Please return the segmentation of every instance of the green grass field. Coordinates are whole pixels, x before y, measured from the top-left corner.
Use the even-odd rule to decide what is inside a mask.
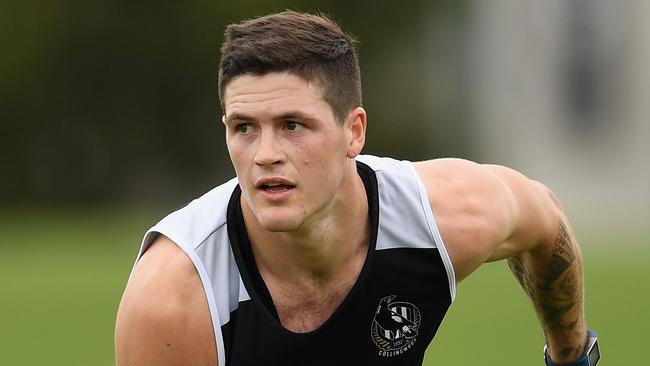
[[[136,214],[132,212],[113,210],[21,210],[3,210],[0,215],[0,365],[113,365],[113,331],[115,314],[119,300],[144,230],[159,218],[160,214]],[[425,365],[543,365],[541,353],[543,339],[531,306],[504,263],[492,263],[485,266],[460,285],[456,301],[428,351]],[[648,313],[650,294],[650,249],[648,236],[640,234],[615,240],[581,240],[585,257],[587,313],[590,326],[599,331],[604,365],[646,364],[645,350],[650,324]],[[578,232],[579,237],[589,237]]]

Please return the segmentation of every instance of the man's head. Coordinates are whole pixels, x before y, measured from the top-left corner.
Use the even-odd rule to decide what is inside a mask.
[[[355,202],[360,180],[356,172],[355,157],[360,153],[365,141],[366,114],[361,105],[359,73],[353,42],[334,23],[323,17],[292,12],[286,12],[251,20],[228,27],[222,53],[219,84],[228,151],[242,190],[242,210],[248,223],[257,222],[266,231],[281,232],[310,230],[340,213],[348,202]]]
[[[326,17],[290,11],[264,16],[228,26],[225,32],[225,40],[221,50],[222,56],[219,73],[219,92],[222,108],[226,114],[224,97],[226,88],[234,78],[244,75],[254,75],[259,76],[274,72],[289,72],[317,85],[321,88],[323,98],[329,105],[339,123],[343,123],[349,111],[361,105],[361,81],[354,40],[342,31],[338,25]]]

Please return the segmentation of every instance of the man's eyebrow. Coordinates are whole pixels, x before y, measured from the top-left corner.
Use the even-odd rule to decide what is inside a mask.
[[[315,117],[300,111],[289,111],[281,114],[272,118],[275,121],[282,121],[291,120],[295,119],[305,121],[315,121],[318,119]],[[234,120],[255,122],[257,118],[241,113],[234,113],[230,115],[227,115],[225,119],[227,123]]]
[[[227,124],[230,121],[234,120],[247,121],[255,121],[255,118],[252,117],[241,113],[234,113],[230,115],[227,115],[225,119]]]
[[[318,119],[310,115],[300,111],[289,111],[275,117],[273,119],[278,121],[291,120],[295,119],[299,120],[308,121],[315,121]]]

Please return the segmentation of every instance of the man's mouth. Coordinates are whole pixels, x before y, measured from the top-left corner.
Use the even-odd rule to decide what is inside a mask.
[[[268,183],[266,184],[262,184],[260,188],[266,191],[271,192],[280,192],[288,190],[294,187],[294,186],[286,184],[276,183]]]
[[[291,182],[283,178],[278,177],[262,178],[256,181],[256,187],[261,190],[272,193],[278,193],[287,191],[295,188],[295,185]]]

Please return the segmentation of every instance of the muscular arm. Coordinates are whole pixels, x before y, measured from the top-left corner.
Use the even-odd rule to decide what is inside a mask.
[[[216,347],[208,305],[198,274],[190,260],[172,241],[160,235],[139,261],[130,279],[123,296],[118,312],[115,337],[116,351],[116,365],[121,366],[149,365],[162,366],[199,365],[212,366],[217,365]]]
[[[513,170],[499,166],[478,164],[458,159],[440,159],[415,164],[416,168],[429,192],[429,198],[459,281],[466,277],[483,263],[507,258],[509,266],[526,292],[532,300],[549,346],[549,354],[554,361],[561,363],[575,361],[583,352],[587,340],[583,307],[583,271],[580,251],[561,206],[550,190],[540,183],[529,179]]]
[[[508,264],[522,286],[532,300],[542,324],[549,348],[549,352],[552,359],[557,362],[573,361],[583,355],[586,338],[586,330],[583,312],[583,275],[580,251],[573,237],[570,233],[564,218],[560,218],[556,238],[551,247],[542,246],[537,254],[526,252],[508,258]]]

